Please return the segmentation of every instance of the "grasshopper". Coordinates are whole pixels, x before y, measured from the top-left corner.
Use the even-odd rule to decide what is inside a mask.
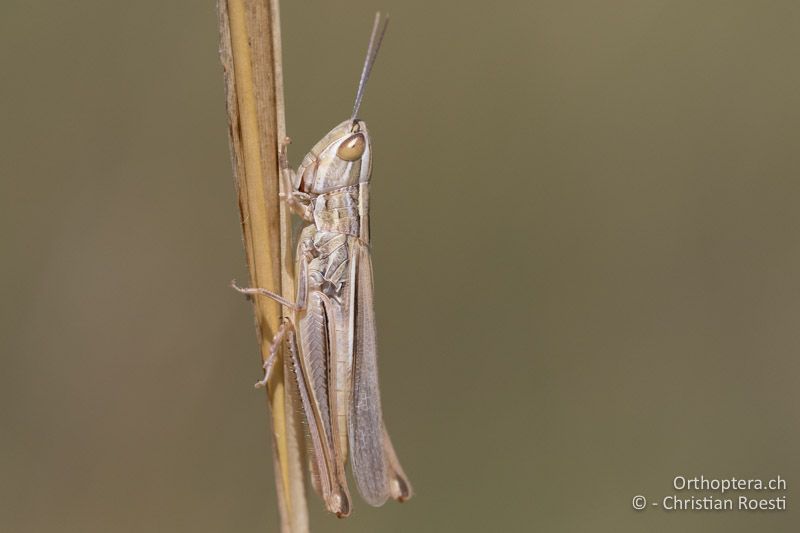
[[[256,386],[267,385],[281,344],[286,341],[288,362],[294,373],[313,455],[310,463],[313,485],[324,501],[327,509],[341,517],[350,515],[350,497],[344,468],[349,454],[353,476],[364,500],[374,506],[381,506],[389,497],[402,502],[412,496],[412,488],[399,463],[384,424],[378,387],[376,334],[373,301],[373,281],[369,228],[369,184],[372,162],[371,142],[365,122],[357,118],[365,86],[387,27],[388,17],[380,28],[379,12],[375,19],[351,117],[334,127],[306,155],[297,171],[291,170],[286,155],[287,139],[279,149],[279,163],[286,193],[280,195],[291,210],[308,223],[300,233],[295,259],[297,287],[296,300],[292,302],[267,289],[232,287],[244,294],[271,298],[291,310],[291,317],[284,318],[272,341],[268,358],[264,364],[265,376]]]

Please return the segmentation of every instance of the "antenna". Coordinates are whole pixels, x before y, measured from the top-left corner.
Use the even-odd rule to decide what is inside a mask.
[[[355,121],[358,112],[362,101],[365,87],[382,41],[388,25],[389,19],[387,15],[380,31],[378,31],[381,15],[378,11],[375,16],[373,27],[366,56],[357,91],[353,110],[351,120]]]

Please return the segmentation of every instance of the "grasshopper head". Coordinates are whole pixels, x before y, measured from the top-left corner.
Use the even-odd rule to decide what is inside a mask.
[[[351,118],[344,121],[335,127],[318,142],[306,156],[298,169],[294,185],[300,191],[313,194],[321,194],[335,189],[368,182],[371,171],[371,148],[369,135],[365,123],[357,118],[366,84],[388,24],[388,17],[384,19],[383,26],[380,25],[380,13],[376,13],[366,57],[359,82]]]
[[[371,169],[371,148],[370,139],[365,122],[358,119],[348,119],[336,126],[318,142],[306,156],[298,169],[297,175],[299,190],[314,194],[318,194],[339,188],[369,181]]]

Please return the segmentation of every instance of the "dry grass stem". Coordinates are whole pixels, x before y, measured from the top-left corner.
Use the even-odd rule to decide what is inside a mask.
[[[285,135],[278,0],[219,0],[220,54],[224,70],[231,153],[240,211],[243,240],[247,258],[251,286],[270,288],[293,300],[293,286],[291,252],[291,227],[288,212],[279,200],[278,143]],[[301,533],[309,531],[302,464],[304,460],[300,424],[291,374],[282,359],[275,367],[267,388],[272,421],[273,451],[281,528],[283,533]],[[263,359],[267,356],[270,342],[279,325],[282,311],[278,304],[266,298],[256,298],[253,302],[257,333]]]

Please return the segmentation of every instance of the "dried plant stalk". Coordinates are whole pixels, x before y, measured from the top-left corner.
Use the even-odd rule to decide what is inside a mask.
[[[224,70],[231,154],[240,211],[243,239],[252,286],[272,288],[293,299],[290,214],[279,198],[278,144],[285,136],[278,0],[219,0],[220,55]],[[274,367],[266,392],[272,420],[273,452],[281,527],[283,533],[302,533],[309,530],[302,465],[304,461],[301,428],[291,374],[280,353],[280,361]],[[257,334],[263,359],[268,356],[270,342],[279,325],[282,308],[267,297],[253,300]]]

